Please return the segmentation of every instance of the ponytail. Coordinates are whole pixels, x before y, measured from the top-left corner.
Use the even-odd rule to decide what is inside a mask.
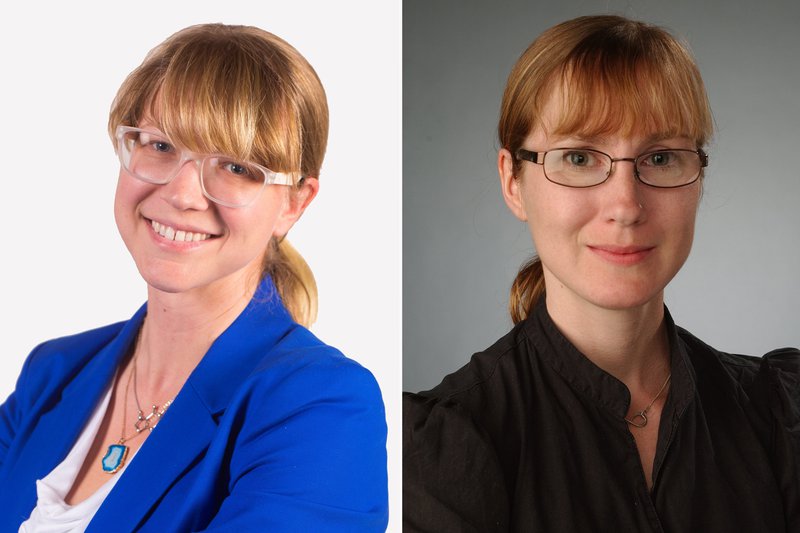
[[[509,310],[513,323],[516,324],[526,319],[532,311],[535,305],[538,301],[545,293],[545,287],[543,270],[541,261],[537,256],[533,256],[520,269],[511,287],[509,303]]]
[[[318,307],[317,288],[313,274],[310,268],[298,251],[286,239],[280,240],[272,239],[269,252],[266,254],[263,275],[270,275],[286,308],[294,321],[309,328],[316,320]]]

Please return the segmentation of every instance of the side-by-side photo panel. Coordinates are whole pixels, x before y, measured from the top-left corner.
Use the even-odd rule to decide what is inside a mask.
[[[161,531],[311,531],[368,532],[401,531],[401,25],[399,0],[379,3],[357,0],[344,6],[308,1],[266,5],[233,0],[219,3],[181,1],[157,6],[111,4],[82,10],[80,4],[15,5],[5,10],[0,50],[5,71],[0,107],[5,120],[0,147],[5,179],[2,224],[8,231],[1,270],[4,281],[0,371],[0,531]],[[337,22],[351,10],[368,22],[344,30]]]
[[[406,0],[403,10],[403,451],[403,531],[792,531],[800,529],[800,328],[800,246],[800,174],[791,156],[800,144],[797,68],[799,7],[767,5],[755,11],[745,2],[643,4],[613,1],[598,9],[581,2],[505,2],[502,6]]]

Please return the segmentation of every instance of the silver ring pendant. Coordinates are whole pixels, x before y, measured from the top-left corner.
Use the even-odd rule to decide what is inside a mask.
[[[642,410],[642,412],[637,413],[631,418],[625,418],[626,422],[635,427],[641,428],[646,426],[648,421],[646,414]]]

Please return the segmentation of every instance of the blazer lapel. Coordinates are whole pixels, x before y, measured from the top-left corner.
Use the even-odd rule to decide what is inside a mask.
[[[195,463],[196,458],[205,451],[213,439],[218,427],[217,416],[225,410],[234,393],[261,360],[295,325],[285,309],[270,279],[266,278],[247,307],[215,342],[192,373],[161,421],[139,450],[93,519],[87,531],[134,531],[174,482]]]
[[[137,453],[88,526],[87,532],[133,531],[170,486],[196,459],[208,446],[217,426],[198,396],[191,390],[184,387],[161,421]]]
[[[143,306],[114,338],[88,361],[75,378],[63,390],[59,399],[55,397],[53,407],[46,407],[38,419],[8,478],[18,484],[18,488],[4,487],[10,497],[15,498],[19,509],[32,509],[36,503],[35,480],[43,478],[61,463],[71,449],[113,377],[117,367],[135,338],[145,313]],[[62,356],[68,359],[78,355],[65,352]],[[63,379],[69,379],[68,373],[74,370],[67,368]],[[65,370],[63,366],[54,370]]]

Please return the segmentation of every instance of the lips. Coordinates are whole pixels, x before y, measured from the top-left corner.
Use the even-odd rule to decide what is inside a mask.
[[[653,249],[653,246],[627,246],[605,245],[590,245],[589,247],[594,249],[599,250],[605,251],[611,253],[624,255],[627,254],[633,254]]]
[[[183,242],[197,242],[204,241],[210,238],[214,237],[214,235],[197,231],[191,231],[184,229],[179,229],[150,219],[149,221],[154,232],[155,232],[165,239],[170,241]]]
[[[588,248],[602,259],[615,264],[627,266],[639,263],[645,260],[655,248],[654,246],[628,246],[606,245],[589,245]]]

